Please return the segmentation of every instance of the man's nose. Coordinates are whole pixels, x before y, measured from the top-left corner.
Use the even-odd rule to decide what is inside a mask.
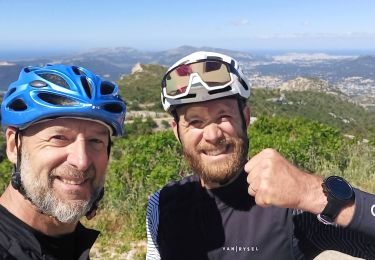
[[[215,123],[212,123],[204,127],[203,133],[203,137],[207,142],[212,143],[216,143],[217,141],[222,139],[223,135],[223,133],[219,126]]]
[[[69,145],[68,158],[68,163],[74,167],[78,170],[83,171],[87,170],[90,166],[92,162],[92,161],[88,153],[86,141],[83,139],[77,139],[77,140]]]

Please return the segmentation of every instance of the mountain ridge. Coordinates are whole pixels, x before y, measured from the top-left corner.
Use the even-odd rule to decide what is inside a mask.
[[[131,47],[99,48],[72,55],[67,55],[55,58],[31,59],[0,63],[0,91],[6,89],[11,82],[16,80],[22,67],[29,65],[42,66],[47,63],[61,63],[84,66],[110,81],[118,81],[122,76],[130,73],[135,64],[157,64],[167,67],[171,65],[182,57],[194,51],[204,50],[224,53],[239,60],[245,74],[258,87],[277,87],[281,84],[299,77],[308,78],[318,78],[338,87],[342,92],[359,102],[369,107],[375,107],[375,56],[368,55],[355,58],[346,56],[326,55],[318,53],[316,57],[312,54],[307,55],[303,53],[286,53],[280,61],[280,56],[257,55],[249,52],[223,49],[204,46],[198,47],[184,45],[176,48],[159,51],[142,51]]]

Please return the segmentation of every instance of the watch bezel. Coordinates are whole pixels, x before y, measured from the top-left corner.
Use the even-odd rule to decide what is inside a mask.
[[[325,192],[327,192],[327,196],[328,198],[332,198],[339,201],[339,202],[343,202],[352,201],[352,199],[354,195],[353,187],[346,180],[341,177],[337,176],[329,176],[324,180],[323,185]]]

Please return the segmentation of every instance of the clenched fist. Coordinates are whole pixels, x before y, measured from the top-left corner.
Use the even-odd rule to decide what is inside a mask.
[[[302,171],[289,162],[276,151],[272,149],[265,149],[249,160],[245,166],[245,170],[248,174],[247,181],[249,185],[248,191],[250,195],[254,197],[257,204],[264,207],[274,206],[286,208],[297,208],[317,214],[323,210],[327,202],[327,199],[322,190],[321,185],[323,181],[322,177],[315,176]]]

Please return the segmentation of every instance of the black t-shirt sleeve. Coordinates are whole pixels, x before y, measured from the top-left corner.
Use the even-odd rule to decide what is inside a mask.
[[[348,228],[353,230],[358,231],[371,237],[375,240],[375,195],[371,194],[355,189],[355,193],[356,199],[355,203],[356,207],[355,209],[355,213],[351,222],[348,227]]]
[[[358,190],[356,188],[356,207],[354,216],[349,226],[345,227],[334,225],[325,225],[317,220],[316,215],[306,212],[295,210],[293,214],[293,219],[295,227],[294,235],[297,242],[296,244],[305,255],[309,255],[314,250],[314,255],[325,250],[334,250],[354,256],[369,259],[375,259],[375,216],[373,215],[371,210],[375,210],[375,196]]]

